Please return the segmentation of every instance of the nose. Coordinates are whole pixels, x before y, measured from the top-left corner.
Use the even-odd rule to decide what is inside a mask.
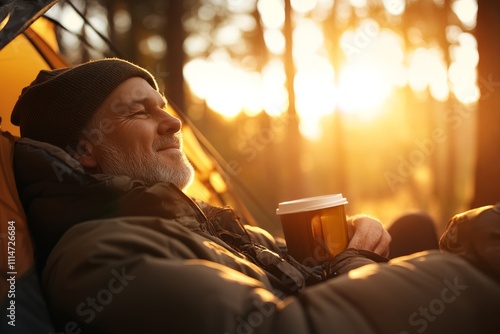
[[[173,116],[167,112],[163,111],[160,117],[157,130],[159,135],[171,134],[179,132],[182,126],[182,124],[181,120]]]

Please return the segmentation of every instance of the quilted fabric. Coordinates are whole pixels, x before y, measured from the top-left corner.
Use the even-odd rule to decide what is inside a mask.
[[[449,252],[459,255],[466,259],[472,264],[495,279],[500,283],[500,203],[495,205],[491,205],[473,209],[457,215],[452,218],[449,222],[446,230],[440,239],[440,249]]]

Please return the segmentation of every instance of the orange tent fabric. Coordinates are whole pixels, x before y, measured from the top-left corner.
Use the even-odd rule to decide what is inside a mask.
[[[10,123],[10,113],[18,97],[21,93],[22,88],[30,84],[34,79],[40,70],[45,69],[64,67],[68,65],[66,61],[59,55],[53,24],[43,18],[38,20],[30,27],[25,30],[24,33],[19,35],[0,51],[0,115],[2,119],[1,125],[2,130],[11,132],[14,135],[19,135],[19,129]]]
[[[29,84],[36,76],[39,70],[67,66],[67,64],[57,51],[57,45],[53,25],[46,20],[40,19],[12,41],[0,51],[0,115],[2,119],[1,123],[0,144],[0,238],[0,277],[5,283],[7,278],[13,275],[20,277],[33,266],[33,245],[22,206],[19,199],[12,169],[12,162],[14,143],[19,133],[19,129],[10,123],[10,113],[23,87]],[[0,301],[7,297],[9,286],[0,284]]]
[[[34,264],[32,240],[26,222],[26,218],[19,199],[12,169],[3,167],[12,165],[13,147],[15,138],[7,133],[2,132],[0,135],[0,163],[2,167],[0,170],[0,188],[2,192],[0,199],[0,279],[4,282],[8,282],[7,278],[13,275],[20,278]],[[10,287],[2,283],[0,286],[0,302],[6,297]]]

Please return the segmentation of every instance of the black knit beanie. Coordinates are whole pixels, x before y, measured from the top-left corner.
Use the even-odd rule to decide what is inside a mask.
[[[49,143],[66,150],[75,150],[82,131],[96,111],[113,90],[129,78],[138,77],[145,79],[154,89],[158,90],[157,84],[153,76],[146,70],[127,61],[115,58],[104,59],[92,61],[71,67],[53,70],[42,70],[31,84],[23,89],[21,94],[12,111],[11,122],[20,127],[21,136]]]

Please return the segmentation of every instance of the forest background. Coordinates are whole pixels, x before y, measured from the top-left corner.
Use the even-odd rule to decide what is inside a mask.
[[[400,215],[414,211],[425,211],[435,220],[438,231],[443,230],[450,216],[472,207],[496,203],[500,197],[496,177],[500,164],[498,114],[500,78],[496,59],[499,59],[500,4],[494,1],[454,0],[124,0],[83,1],[59,1],[45,15],[60,23],[57,31],[62,53],[73,64],[109,56],[120,56],[147,68],[155,75],[168,98],[182,110],[225,161],[222,165],[230,183],[261,226],[279,235],[282,229],[274,212],[279,202],[308,196],[341,193],[348,199],[348,214],[364,213],[376,216],[388,225]]]

